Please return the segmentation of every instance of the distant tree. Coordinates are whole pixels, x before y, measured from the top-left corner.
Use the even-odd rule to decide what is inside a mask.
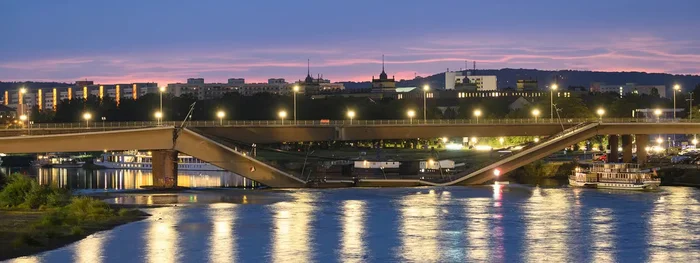
[[[656,88],[652,88],[650,94],[650,95],[654,97],[658,97],[660,96],[659,93],[658,89]]]

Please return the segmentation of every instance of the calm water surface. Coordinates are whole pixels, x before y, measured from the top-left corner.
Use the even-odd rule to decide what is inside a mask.
[[[109,200],[118,203],[177,203],[177,206],[144,209],[153,217],[92,235],[85,239],[65,247],[33,256],[18,259],[14,262],[205,262],[490,262],[700,262],[700,191],[694,188],[664,187],[661,192],[649,193],[562,188],[543,188],[512,185],[508,186],[425,188],[303,190],[276,191],[234,190],[191,191],[175,195],[154,195],[132,194]]]

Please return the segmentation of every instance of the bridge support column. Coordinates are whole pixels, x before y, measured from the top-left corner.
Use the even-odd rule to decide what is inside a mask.
[[[623,151],[623,162],[626,163],[631,163],[632,161],[632,146],[633,148],[632,141],[632,136],[630,135],[623,135],[621,136]]]
[[[619,156],[618,150],[619,144],[619,136],[617,135],[609,135],[608,141],[609,149],[610,147],[610,152],[607,159],[607,162],[611,162],[614,163],[618,162]]]
[[[648,145],[649,139],[649,135],[645,134],[636,134],[635,137],[636,145],[637,149],[636,154],[637,152],[637,163],[641,165],[645,164],[647,161],[647,153],[646,148]]]
[[[174,150],[158,150],[156,151],[152,151],[152,168],[153,186],[159,188],[173,188],[177,186],[178,162],[178,152]]]

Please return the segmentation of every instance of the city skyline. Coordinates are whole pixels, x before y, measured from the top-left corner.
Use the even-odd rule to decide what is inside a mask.
[[[635,1],[571,3],[540,2],[534,3],[467,3],[447,1],[425,6],[418,2],[382,2],[362,1],[350,4],[309,1],[289,3],[253,3],[218,2],[205,4],[183,2],[169,5],[159,1],[147,2],[96,3],[81,1],[64,4],[41,1],[39,5],[20,2],[1,2],[0,15],[8,20],[0,30],[0,35],[9,36],[0,46],[0,81],[45,80],[70,82],[85,78],[100,83],[138,82],[177,83],[192,77],[202,77],[209,82],[224,82],[229,78],[245,78],[247,82],[264,82],[269,78],[284,78],[291,83],[306,76],[306,60],[311,59],[311,73],[335,81],[367,81],[381,72],[382,53],[386,56],[386,72],[398,79],[405,79],[473,66],[474,60],[478,69],[514,68],[563,69],[607,71],[640,71],[679,74],[700,74],[700,36],[687,33],[700,26],[700,21],[693,13],[700,5],[694,1],[677,0],[660,7],[653,1]],[[595,14],[595,19],[587,19],[586,14]],[[634,10],[627,9],[630,4],[636,5]]]

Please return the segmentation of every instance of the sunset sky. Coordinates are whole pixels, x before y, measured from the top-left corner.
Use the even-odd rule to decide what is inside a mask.
[[[208,82],[224,82],[231,77],[243,77],[249,82],[260,82],[279,77],[292,81],[305,78],[307,58],[311,60],[311,72],[335,81],[364,81],[381,73],[381,55],[386,55],[386,72],[401,79],[465,67],[465,61],[477,61],[477,68],[504,68],[571,69],[609,71],[635,71],[700,74],[700,0],[621,0],[557,1],[553,0],[507,1],[376,1],[363,0],[343,1],[265,1],[135,1],[28,1],[0,1],[0,81],[46,80],[71,82],[82,78],[104,83],[149,81],[161,83],[183,82],[189,77],[203,77]]]

